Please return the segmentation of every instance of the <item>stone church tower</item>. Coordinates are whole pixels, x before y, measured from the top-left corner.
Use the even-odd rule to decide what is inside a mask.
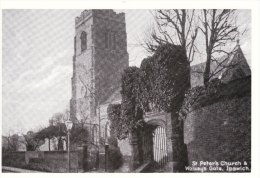
[[[116,90],[120,87],[121,72],[129,65],[127,49],[127,39],[125,19],[125,13],[116,14],[113,10],[84,10],[79,17],[76,17],[75,22],[74,52],[73,61],[72,91],[72,97],[70,103],[71,119],[74,121],[78,121],[82,119],[88,120],[87,123],[91,123],[95,122],[95,118],[97,115],[97,107],[109,97]]]

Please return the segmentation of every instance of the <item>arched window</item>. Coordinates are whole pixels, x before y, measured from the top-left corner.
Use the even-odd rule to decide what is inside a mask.
[[[81,34],[80,38],[81,40],[81,51],[83,51],[87,49],[87,34],[84,30]]]
[[[116,34],[117,33],[113,32],[111,34],[111,41],[112,45],[111,43],[111,48],[114,49],[116,48]]]
[[[107,30],[105,33],[105,48],[109,48],[109,32]]]

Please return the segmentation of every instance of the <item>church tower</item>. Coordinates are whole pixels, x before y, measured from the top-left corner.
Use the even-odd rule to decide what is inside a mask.
[[[84,10],[79,17],[76,17],[75,22],[74,52],[73,61],[72,91],[72,97],[70,103],[71,120],[78,121],[82,119],[88,120],[88,122],[93,123],[96,116],[97,106],[103,102],[116,90],[120,87],[121,72],[129,65],[127,49],[127,39],[125,19],[125,13],[116,13],[112,10]]]

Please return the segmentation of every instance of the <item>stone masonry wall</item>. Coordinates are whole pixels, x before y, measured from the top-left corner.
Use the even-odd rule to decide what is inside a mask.
[[[70,102],[71,106],[71,117],[74,121],[75,118],[80,119],[83,112],[85,113],[85,117],[92,119],[97,115],[96,111],[97,101],[101,104],[119,88],[120,84],[121,74],[125,68],[129,66],[127,48],[127,39],[125,19],[125,13],[116,13],[112,10],[84,10],[75,21],[75,53],[73,59],[72,95],[72,98]],[[87,35],[87,48],[83,52],[81,49],[81,33],[84,31]]]
[[[94,71],[95,79],[95,85],[96,95],[101,104],[103,102],[115,92],[120,86],[121,75],[123,71],[128,65],[127,41],[126,32],[126,26],[124,16],[124,14],[116,14],[111,11],[95,11],[94,15],[93,36],[95,47],[94,57],[95,59]],[[114,45],[112,45],[112,34],[115,34]],[[110,41],[111,45],[106,46],[106,42]],[[123,17],[119,19],[118,17]]]
[[[3,158],[2,160],[3,166],[7,166],[35,170],[47,172],[67,172],[68,170],[68,157],[67,151],[43,151],[45,152],[39,151],[30,151],[26,152],[9,152],[3,153]],[[71,172],[81,172],[83,167],[82,163],[83,155],[82,151],[71,151],[70,155],[71,161],[70,163],[71,167]]]
[[[248,164],[249,169],[251,165],[251,96],[245,96],[241,98],[235,98],[231,100],[226,100],[209,105],[198,109],[190,113],[186,119],[184,125],[184,134],[185,144],[187,144],[189,166],[192,166],[192,162],[197,160],[198,164],[201,161],[216,161],[218,162],[223,161],[234,162],[239,161],[243,163],[245,160]],[[224,167],[224,171],[227,171],[225,165]]]

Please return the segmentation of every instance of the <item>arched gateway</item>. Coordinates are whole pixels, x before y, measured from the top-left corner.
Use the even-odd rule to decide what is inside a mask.
[[[144,116],[145,123],[146,123],[142,133],[142,152],[141,154],[143,158],[143,163],[149,163],[150,167],[149,171],[162,172],[166,172],[170,171],[169,168],[169,162],[171,162],[172,149],[171,134],[171,119],[170,114],[169,114],[162,112],[149,112],[151,113],[146,113]]]

